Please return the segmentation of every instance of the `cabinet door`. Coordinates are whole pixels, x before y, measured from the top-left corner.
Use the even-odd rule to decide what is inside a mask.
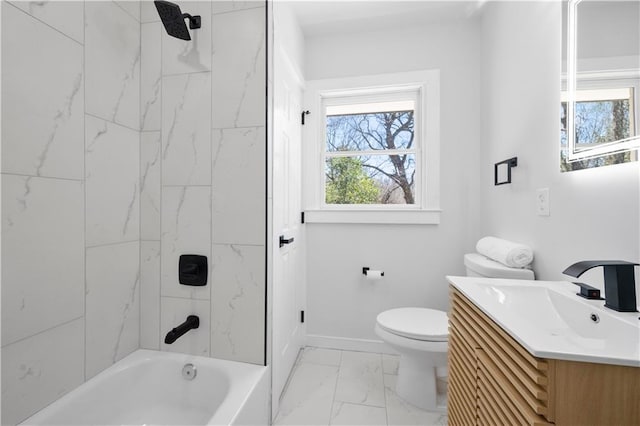
[[[556,361],[555,374],[556,400],[556,424],[561,425],[608,426],[640,426],[640,367],[598,364],[572,361]]]
[[[478,357],[478,416],[482,425],[527,425],[534,426],[550,424],[540,415],[535,412],[523,396],[523,389],[516,388],[506,376],[510,373],[502,366],[498,366],[485,351],[480,350],[476,353]]]
[[[453,425],[535,424],[545,424],[553,418],[549,403],[549,367],[547,361],[533,357],[529,353],[460,293],[452,288],[452,306],[450,334],[450,351],[449,416]]]
[[[449,366],[448,405],[448,418],[450,426],[477,425],[476,410],[477,388],[476,384],[477,380],[477,360],[474,349],[469,344],[453,326],[450,330],[450,341],[448,358]]]

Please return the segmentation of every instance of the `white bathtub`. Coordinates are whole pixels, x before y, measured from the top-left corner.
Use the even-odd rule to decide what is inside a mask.
[[[268,407],[269,379],[266,367],[229,361],[180,354],[143,350],[138,350],[26,420],[24,425],[234,425],[267,425],[269,417]],[[194,380],[186,380],[182,374],[183,365],[192,363],[198,369]]]

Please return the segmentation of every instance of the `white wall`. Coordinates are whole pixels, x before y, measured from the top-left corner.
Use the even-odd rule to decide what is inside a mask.
[[[640,49],[640,27],[638,23],[640,19],[640,3],[628,1],[591,1],[581,3],[578,7],[577,19],[578,23],[578,59],[629,56],[638,56]],[[566,55],[567,1],[563,0],[561,5],[562,21],[562,57],[564,60]]]
[[[640,49],[640,3],[631,1],[584,2],[577,6],[577,35],[578,45],[577,54],[578,58],[619,57],[630,56],[638,56]]]
[[[307,330],[310,336],[309,343],[337,345],[361,344],[348,340],[341,343],[316,336],[379,341],[373,331],[376,315],[385,309],[404,306],[420,306],[448,309],[448,288],[445,278],[447,274],[464,274],[462,255],[472,249],[478,236],[480,201],[478,180],[470,177],[479,176],[480,136],[480,26],[476,19],[465,21],[453,21],[387,31],[306,38],[305,72],[307,80],[429,69],[441,69],[441,197],[442,219],[440,225],[365,225],[307,224]],[[363,281],[362,266],[385,270],[385,279],[377,282]]]
[[[639,260],[639,171],[638,162],[565,173],[559,172],[558,123],[560,52],[560,5],[553,2],[496,2],[487,4],[482,25],[483,75],[483,140],[482,175],[483,234],[490,234],[532,245],[535,252],[534,268],[537,278],[547,280],[566,280],[561,271],[576,261],[590,259],[608,259]],[[518,167],[513,170],[513,184],[496,187],[492,183],[492,164],[513,156],[518,156]],[[535,212],[536,188],[550,189],[550,217],[537,216]],[[583,280],[596,284],[600,283],[601,270],[586,273]]]

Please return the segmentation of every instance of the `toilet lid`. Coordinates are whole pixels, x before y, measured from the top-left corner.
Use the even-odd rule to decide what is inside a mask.
[[[448,317],[446,313],[442,311],[424,308],[398,308],[385,311],[381,313],[377,316],[377,322],[380,327],[391,333],[413,339],[427,341],[447,341],[448,335]]]

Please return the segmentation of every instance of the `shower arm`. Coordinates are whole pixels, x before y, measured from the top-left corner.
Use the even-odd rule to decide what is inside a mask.
[[[189,20],[189,28],[192,29],[197,29],[201,28],[201,16],[199,15],[193,16],[187,13],[183,13],[182,16],[183,19],[188,18]]]

